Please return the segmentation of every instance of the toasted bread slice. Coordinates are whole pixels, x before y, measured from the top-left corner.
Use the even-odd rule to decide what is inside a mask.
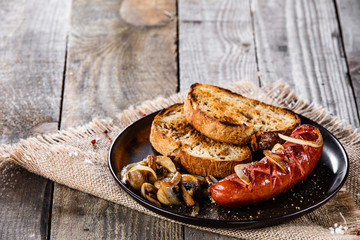
[[[246,146],[238,146],[231,144],[217,142],[204,136],[193,128],[186,120],[183,109],[183,104],[175,104],[163,110],[155,117],[151,127],[150,140],[153,147],[161,154],[167,156],[176,156],[180,161],[182,168],[188,172],[194,174],[205,176],[211,175],[217,177],[224,177],[234,173],[234,166],[238,164],[251,161],[251,150]]]
[[[255,136],[258,142],[262,143],[268,141],[274,133],[290,134],[300,123],[300,118],[292,111],[264,103],[257,100],[251,99],[216,86],[205,84],[196,83],[191,86],[184,103],[184,111],[188,122],[197,130],[208,137],[217,141],[241,145],[249,144]],[[261,138],[265,139],[262,142]]]

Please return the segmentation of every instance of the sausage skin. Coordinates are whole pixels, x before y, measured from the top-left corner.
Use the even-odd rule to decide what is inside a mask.
[[[294,187],[294,185],[301,181],[304,181],[311,172],[319,160],[322,152],[323,144],[321,140],[321,147],[313,147],[290,142],[288,141],[281,145],[285,148],[276,150],[275,154],[281,157],[285,163],[287,171],[282,170],[274,163],[266,157],[244,168],[244,174],[249,177],[250,183],[248,186],[235,174],[230,175],[208,188],[214,201],[219,204],[228,207],[239,207],[267,200],[272,198]],[[321,137],[318,129],[311,125],[301,125],[294,130],[290,137],[315,142]]]

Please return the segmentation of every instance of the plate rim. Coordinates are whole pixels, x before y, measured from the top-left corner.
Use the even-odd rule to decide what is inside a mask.
[[[108,166],[112,175],[123,190],[133,198],[137,202],[148,209],[173,220],[189,224],[205,226],[228,227],[235,227],[254,228],[272,225],[275,225],[286,220],[297,218],[318,208],[331,199],[342,187],[345,183],[349,173],[349,166],[350,164],[347,152],[339,140],[329,131],[324,127],[316,122],[300,114],[296,114],[302,119],[304,119],[317,127],[319,126],[325,130],[335,141],[340,147],[342,154],[345,158],[346,168],[345,174],[342,180],[331,194],[324,196],[326,197],[308,207],[294,212],[278,216],[258,219],[236,220],[224,220],[218,219],[200,218],[193,216],[183,215],[152,204],[131,190],[118,178],[116,173],[112,166],[111,160],[111,156],[115,145],[120,136],[126,132],[129,128],[138,123],[145,120],[146,118],[155,117],[161,110],[153,112],[130,123],[119,133],[117,135],[112,142],[107,155],[108,161]],[[262,224],[266,221],[266,225]]]

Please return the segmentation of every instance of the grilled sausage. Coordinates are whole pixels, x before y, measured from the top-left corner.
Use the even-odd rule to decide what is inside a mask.
[[[274,154],[276,158],[281,160],[284,167],[280,169],[279,164],[275,164],[274,158],[267,156],[256,162],[249,164],[243,168],[243,174],[249,181],[245,181],[236,174],[232,174],[209,187],[209,191],[214,201],[221,205],[229,207],[238,207],[256,203],[270,199],[281,193],[291,189],[297,183],[306,179],[313,169],[319,160],[321,155],[323,144],[322,137],[319,130],[313,126],[309,125],[301,125],[293,131],[290,137],[318,143],[316,147],[287,141],[282,145],[283,147],[276,150]]]

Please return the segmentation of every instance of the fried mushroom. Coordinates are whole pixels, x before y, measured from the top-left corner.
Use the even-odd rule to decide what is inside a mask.
[[[181,202],[179,198],[180,193],[180,189],[179,185],[181,181],[182,177],[180,173],[176,171],[176,174],[172,177],[170,181],[160,181],[160,187],[158,191],[157,192],[157,198],[162,204],[167,205],[177,205],[181,204]]]
[[[156,181],[157,177],[155,172],[150,167],[139,165],[137,165],[133,167],[125,174],[126,179],[129,183],[131,187],[132,187],[136,190],[140,190],[143,183],[147,182],[148,180],[148,172],[154,180],[152,181]]]
[[[155,205],[160,207],[161,205],[159,201],[157,199],[156,194],[158,190],[155,186],[149,183],[143,183],[141,187],[141,194],[144,198],[148,200]]]
[[[201,192],[201,186],[199,180],[195,177],[189,174],[183,174],[182,177],[181,184],[182,196],[187,206],[193,206],[196,204],[194,198],[200,197],[199,196]]]

